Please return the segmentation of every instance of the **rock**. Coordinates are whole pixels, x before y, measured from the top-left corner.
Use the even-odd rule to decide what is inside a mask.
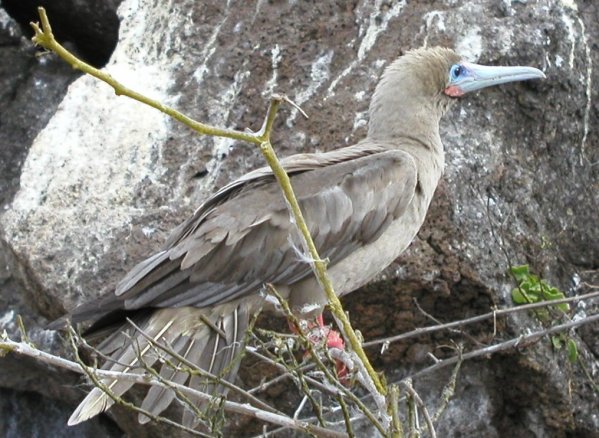
[[[82,59],[98,66],[105,65],[116,45],[118,33],[119,21],[115,11],[122,0],[63,0],[59,2],[48,0],[3,0],[2,4],[7,13],[18,22],[26,35],[31,35],[30,22],[40,22],[37,7],[44,7],[49,15],[53,17],[51,22],[55,36],[62,44],[67,43]]]
[[[16,391],[3,389],[0,393],[0,410],[3,414],[0,418],[0,432],[4,438],[12,438],[50,436],[54,438],[99,437],[120,436],[118,428],[105,418],[95,421],[86,422],[71,428],[65,428],[65,424],[68,418],[70,408],[68,404],[40,396],[38,393]]]
[[[4,212],[18,190],[22,167],[32,142],[54,114],[68,87],[80,74],[60,60],[50,56],[35,57],[36,50],[29,40],[30,30],[25,35],[17,24],[0,5],[0,55],[2,59],[0,66],[0,206]],[[7,437],[32,436],[40,435],[57,437],[76,436],[116,436],[117,428],[106,418],[93,421],[81,428],[67,429],[64,424],[72,409],[72,400],[81,396],[82,392],[76,388],[79,376],[58,371],[38,362],[9,354],[0,360],[0,435]],[[16,260],[15,254],[5,240],[0,240],[0,333],[5,331],[14,340],[21,338],[17,323],[17,314],[22,317],[31,341],[44,350],[64,355],[68,354],[58,333],[42,329],[47,320],[40,314],[39,309],[47,305],[33,292],[32,284],[27,281],[27,264]],[[5,1],[2,5],[7,7],[9,2]]]
[[[580,293],[599,263],[599,233],[596,225],[598,140],[595,95],[599,11],[595,5],[549,0],[533,2],[359,2],[354,8],[343,2],[233,2],[177,0],[158,2],[124,0],[119,9],[120,39],[105,69],[118,80],[201,121],[224,127],[259,129],[271,92],[285,92],[311,116],[305,121],[296,110],[284,108],[276,121],[274,144],[280,155],[311,150],[328,150],[356,142],[364,135],[369,97],[385,64],[412,47],[439,44],[454,46],[468,59],[485,63],[534,65],[545,70],[548,80],[488,89],[459,103],[441,124],[448,167],[422,232],[408,251],[370,286],[347,297],[345,303],[355,323],[367,339],[431,324],[430,315],[445,322],[487,312],[494,306],[511,306],[510,291],[515,285],[506,272],[510,264],[528,263],[532,270],[569,294]],[[199,136],[153,109],[114,95],[110,87],[84,76],[72,84],[46,126],[32,143],[22,140],[8,155],[14,175],[3,181],[2,202],[7,206],[0,219],[3,245],[15,256],[11,277],[25,285],[25,305],[33,327],[91,297],[111,290],[128,269],[158,248],[170,230],[218,186],[264,163],[257,149],[238,142]],[[562,352],[553,352],[545,339],[532,348],[466,364],[455,394],[438,428],[447,436],[512,436],[588,436],[599,430],[599,420],[592,413],[598,402],[579,365],[568,365]],[[376,365],[398,379],[413,370],[409,359],[427,361],[420,352],[431,352],[442,359],[454,353],[439,347],[451,341],[492,343],[493,326],[491,322],[466,328],[469,337],[444,333],[392,345],[382,356],[373,348]],[[498,338],[506,339],[542,326],[535,318],[523,313],[498,321]],[[591,335],[576,337],[585,367],[597,373],[596,343]],[[42,72],[44,65],[27,59],[2,67],[0,77],[17,81],[29,64]],[[417,390],[436,398],[447,374],[416,383]],[[137,425],[119,414],[118,424],[129,434],[139,433]],[[574,308],[578,315],[596,313],[597,303]],[[261,427],[242,422],[244,433],[259,433]],[[31,130],[32,121],[24,117],[20,130]],[[39,390],[24,380],[19,390]],[[470,425],[472,407],[481,408]],[[1,106],[2,115],[18,112]],[[47,385],[63,384],[55,377]],[[371,323],[375,314],[382,323]]]

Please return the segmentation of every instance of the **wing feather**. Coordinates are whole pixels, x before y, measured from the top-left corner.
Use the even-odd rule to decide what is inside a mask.
[[[223,188],[198,209],[190,219],[175,230],[163,251],[136,266],[119,284],[114,300],[122,300],[124,308],[196,306],[203,307],[226,302],[258,291],[264,283],[292,284],[312,274],[310,266],[297,255],[298,233],[289,218],[285,201],[272,174],[268,170],[260,169]],[[322,257],[328,257],[332,266],[357,248],[378,238],[393,220],[403,214],[413,195],[416,178],[415,164],[409,154],[377,145],[360,145],[325,154],[306,154],[283,160],[309,227]]]

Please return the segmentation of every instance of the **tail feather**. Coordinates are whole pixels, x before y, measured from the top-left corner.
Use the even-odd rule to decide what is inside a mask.
[[[250,314],[247,309],[237,308],[232,313],[222,316],[217,322],[216,326],[226,337],[221,336],[218,331],[212,329],[210,338],[200,358],[198,366],[227,381],[232,382],[237,374],[240,363],[238,356],[243,349],[244,341],[244,335],[249,323]],[[192,388],[215,397],[226,396],[228,390],[225,386],[216,384],[203,377],[195,375],[190,378],[189,386]],[[199,420],[191,409],[185,409],[183,415],[182,422],[184,426],[192,428],[196,426]],[[204,400],[196,400],[195,405],[198,410],[203,411],[208,406]]]
[[[200,309],[188,307],[155,310],[151,317],[136,322],[144,334],[137,332],[130,326],[124,325],[119,332],[112,335],[102,342],[98,348],[105,354],[111,354],[111,361],[107,361],[103,369],[133,373],[143,373],[145,366],[153,366],[159,358],[167,354],[156,351],[146,336],[161,344],[167,345],[178,354],[190,362],[207,371],[228,381],[233,381],[239,368],[238,353],[242,350],[244,337],[250,318],[250,306],[243,303],[239,305],[218,306],[211,309]],[[175,359],[169,358],[160,368],[160,377],[183,385],[189,379],[189,386],[216,396],[224,396],[227,392],[225,387],[207,381],[205,377],[194,375],[190,378],[186,368]],[[68,424],[73,425],[86,420],[110,408],[114,403],[111,397],[98,388],[94,388],[71,415]],[[171,389],[155,386],[150,388],[141,407],[154,415],[158,415],[169,406],[175,397],[175,392]],[[134,385],[130,382],[114,379],[103,379],[102,383],[115,395],[120,396],[126,392]],[[196,425],[197,421],[191,410],[185,409],[183,419],[184,424]],[[207,405],[204,400],[191,400],[200,410]],[[139,415],[140,424],[149,421],[148,417]]]
[[[155,354],[151,354],[152,345],[142,334],[132,334],[130,328],[125,327],[116,337],[110,337],[109,342],[105,347],[126,342],[126,347],[113,353],[110,360],[105,363],[102,369],[121,372],[136,373],[143,374],[143,366],[152,366],[159,357]],[[114,400],[100,388],[94,388],[79,405],[68,420],[68,425],[74,425],[86,420],[108,409],[114,404]],[[174,323],[173,319],[162,322],[157,318],[151,318],[144,331],[147,336],[156,341],[170,343],[175,334],[170,329]],[[101,383],[115,396],[120,397],[133,386],[133,382],[115,379],[102,379]],[[139,359],[143,357],[143,364]]]
[[[143,357],[146,366],[152,366],[159,356],[148,353],[151,348],[150,342],[138,333],[133,342],[128,343],[124,350],[118,350],[112,354],[111,360],[107,361],[101,369],[142,374],[143,370],[141,366],[139,357]],[[68,421],[69,426],[80,423],[106,410],[114,404],[114,400],[100,388],[94,388],[79,405]],[[104,379],[100,381],[111,393],[118,397],[122,395],[132,387],[134,383],[124,380]],[[166,333],[174,321],[171,320],[161,328],[157,326],[146,334],[153,339],[158,339]],[[127,342],[128,332],[124,330],[112,339],[110,345]]]
[[[162,411],[168,407],[175,397],[175,393],[173,390],[157,386],[152,386],[142,403],[141,408],[155,415],[159,415]],[[181,347],[174,345],[173,350],[185,358],[190,362],[196,364],[205,345],[205,339],[190,338],[186,336],[179,339],[185,342]],[[167,363],[163,364],[160,371],[160,375],[162,379],[174,382],[179,384],[183,384],[187,381],[189,374],[182,362],[176,362],[175,367]],[[138,419],[141,424],[146,423],[151,419],[141,413]]]

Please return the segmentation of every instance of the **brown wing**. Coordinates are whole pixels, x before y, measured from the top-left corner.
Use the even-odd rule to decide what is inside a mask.
[[[284,198],[272,174],[263,168],[249,174],[218,192],[199,208],[192,217],[178,228],[168,241],[164,250],[137,265],[119,284],[115,293],[103,300],[102,307],[110,312],[116,309],[132,310],[148,307],[211,306],[257,292],[264,283],[292,284],[311,274],[310,265],[298,255],[299,236],[290,221]],[[320,155],[312,154],[296,156],[284,161],[303,212],[321,257],[328,257],[332,266],[357,248],[378,238],[392,220],[403,214],[413,195],[417,172],[412,158],[406,153],[377,146],[358,146]],[[75,310],[73,320],[79,319]]]

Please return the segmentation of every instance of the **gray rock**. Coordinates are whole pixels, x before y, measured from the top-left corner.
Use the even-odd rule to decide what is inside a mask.
[[[36,50],[29,40],[29,31],[24,35],[18,24],[0,7],[0,131],[0,205],[4,212],[18,189],[22,167],[32,142],[55,112],[69,85],[80,74],[60,60],[50,56],[35,57]],[[0,360],[0,435],[7,437],[28,436],[117,436],[118,429],[108,419],[95,420],[81,428],[65,429],[65,422],[72,409],[72,404],[58,400],[71,400],[82,396],[82,391],[75,388],[80,378],[73,374],[69,375],[28,359],[8,355]],[[17,315],[21,316],[26,327],[31,329],[28,335],[33,342],[44,350],[65,355],[67,351],[57,333],[43,330],[46,320],[37,309],[46,305],[34,298],[29,287],[26,261],[16,259],[14,252],[4,240],[0,240],[0,332],[6,331],[12,339],[20,339],[20,334],[17,324]]]
[[[235,2],[176,0],[168,2],[126,1],[119,7],[120,39],[106,69],[118,80],[201,121],[220,126],[259,129],[271,92],[285,92],[311,116],[306,121],[293,109],[283,108],[275,126],[274,145],[281,156],[305,150],[327,150],[354,143],[364,135],[369,96],[385,64],[406,50],[426,44],[452,45],[470,60],[498,64],[528,64],[544,69],[548,79],[491,89],[462,101],[443,122],[442,133],[447,153],[447,171],[422,232],[407,252],[372,285],[349,296],[345,302],[355,323],[367,338],[385,336],[431,323],[413,304],[413,297],[426,312],[446,322],[486,312],[494,305],[509,306],[513,282],[506,273],[509,264],[528,263],[534,271],[569,294],[584,291],[584,281],[592,282],[599,260],[597,217],[597,135],[596,74],[599,12],[594,4],[549,0],[534,2],[485,1],[361,2],[352,7],[345,2]],[[263,163],[258,150],[244,143],[198,136],[155,110],[116,96],[106,85],[84,76],[73,83],[46,126],[33,141],[9,153],[9,159],[19,163],[2,201],[8,204],[0,219],[3,241],[16,261],[10,276],[25,285],[26,306],[33,325],[58,316],[81,301],[111,290],[120,277],[143,257],[152,253],[171,230],[217,187]],[[467,364],[458,381],[458,389],[438,428],[446,436],[596,436],[598,432],[597,397],[579,365],[569,365],[562,352],[553,352],[547,339],[536,346]],[[441,358],[452,354],[438,347],[453,339],[470,343],[456,334],[441,334],[395,344],[382,356],[372,349],[377,366],[398,379],[416,368],[429,351]],[[498,321],[498,338],[505,339],[542,327],[533,316],[522,314]],[[581,359],[597,379],[596,330],[585,328],[577,338]],[[436,398],[447,374],[416,382],[417,390]],[[466,332],[479,342],[491,343],[492,323],[469,327]],[[260,426],[242,419],[231,430],[258,434]],[[141,433],[127,417],[119,415],[118,424],[129,433]],[[597,311],[597,303],[575,308],[578,315]],[[283,393],[276,402],[292,408],[293,398]],[[18,390],[40,390],[24,377]],[[18,78],[28,60],[11,69]],[[47,383],[57,387],[63,384],[55,375]],[[252,381],[255,369],[241,375]],[[17,300],[8,298],[9,312]]]
[[[18,22],[26,35],[31,34],[30,22],[39,22],[38,7],[44,7],[52,18],[53,32],[60,44],[69,43],[81,58],[95,65],[103,66],[108,60],[117,42],[119,21],[115,11],[122,0],[63,0],[59,1],[45,0],[3,0],[2,4],[7,13]]]
[[[120,436],[119,429],[106,419],[84,423],[71,428],[65,428],[64,425],[68,419],[70,406],[57,400],[43,397],[39,393],[29,392],[19,392],[12,390],[0,389],[0,411],[2,415],[0,419],[0,432],[4,438],[19,438],[23,437],[34,438],[50,436],[54,438],[98,437]]]

